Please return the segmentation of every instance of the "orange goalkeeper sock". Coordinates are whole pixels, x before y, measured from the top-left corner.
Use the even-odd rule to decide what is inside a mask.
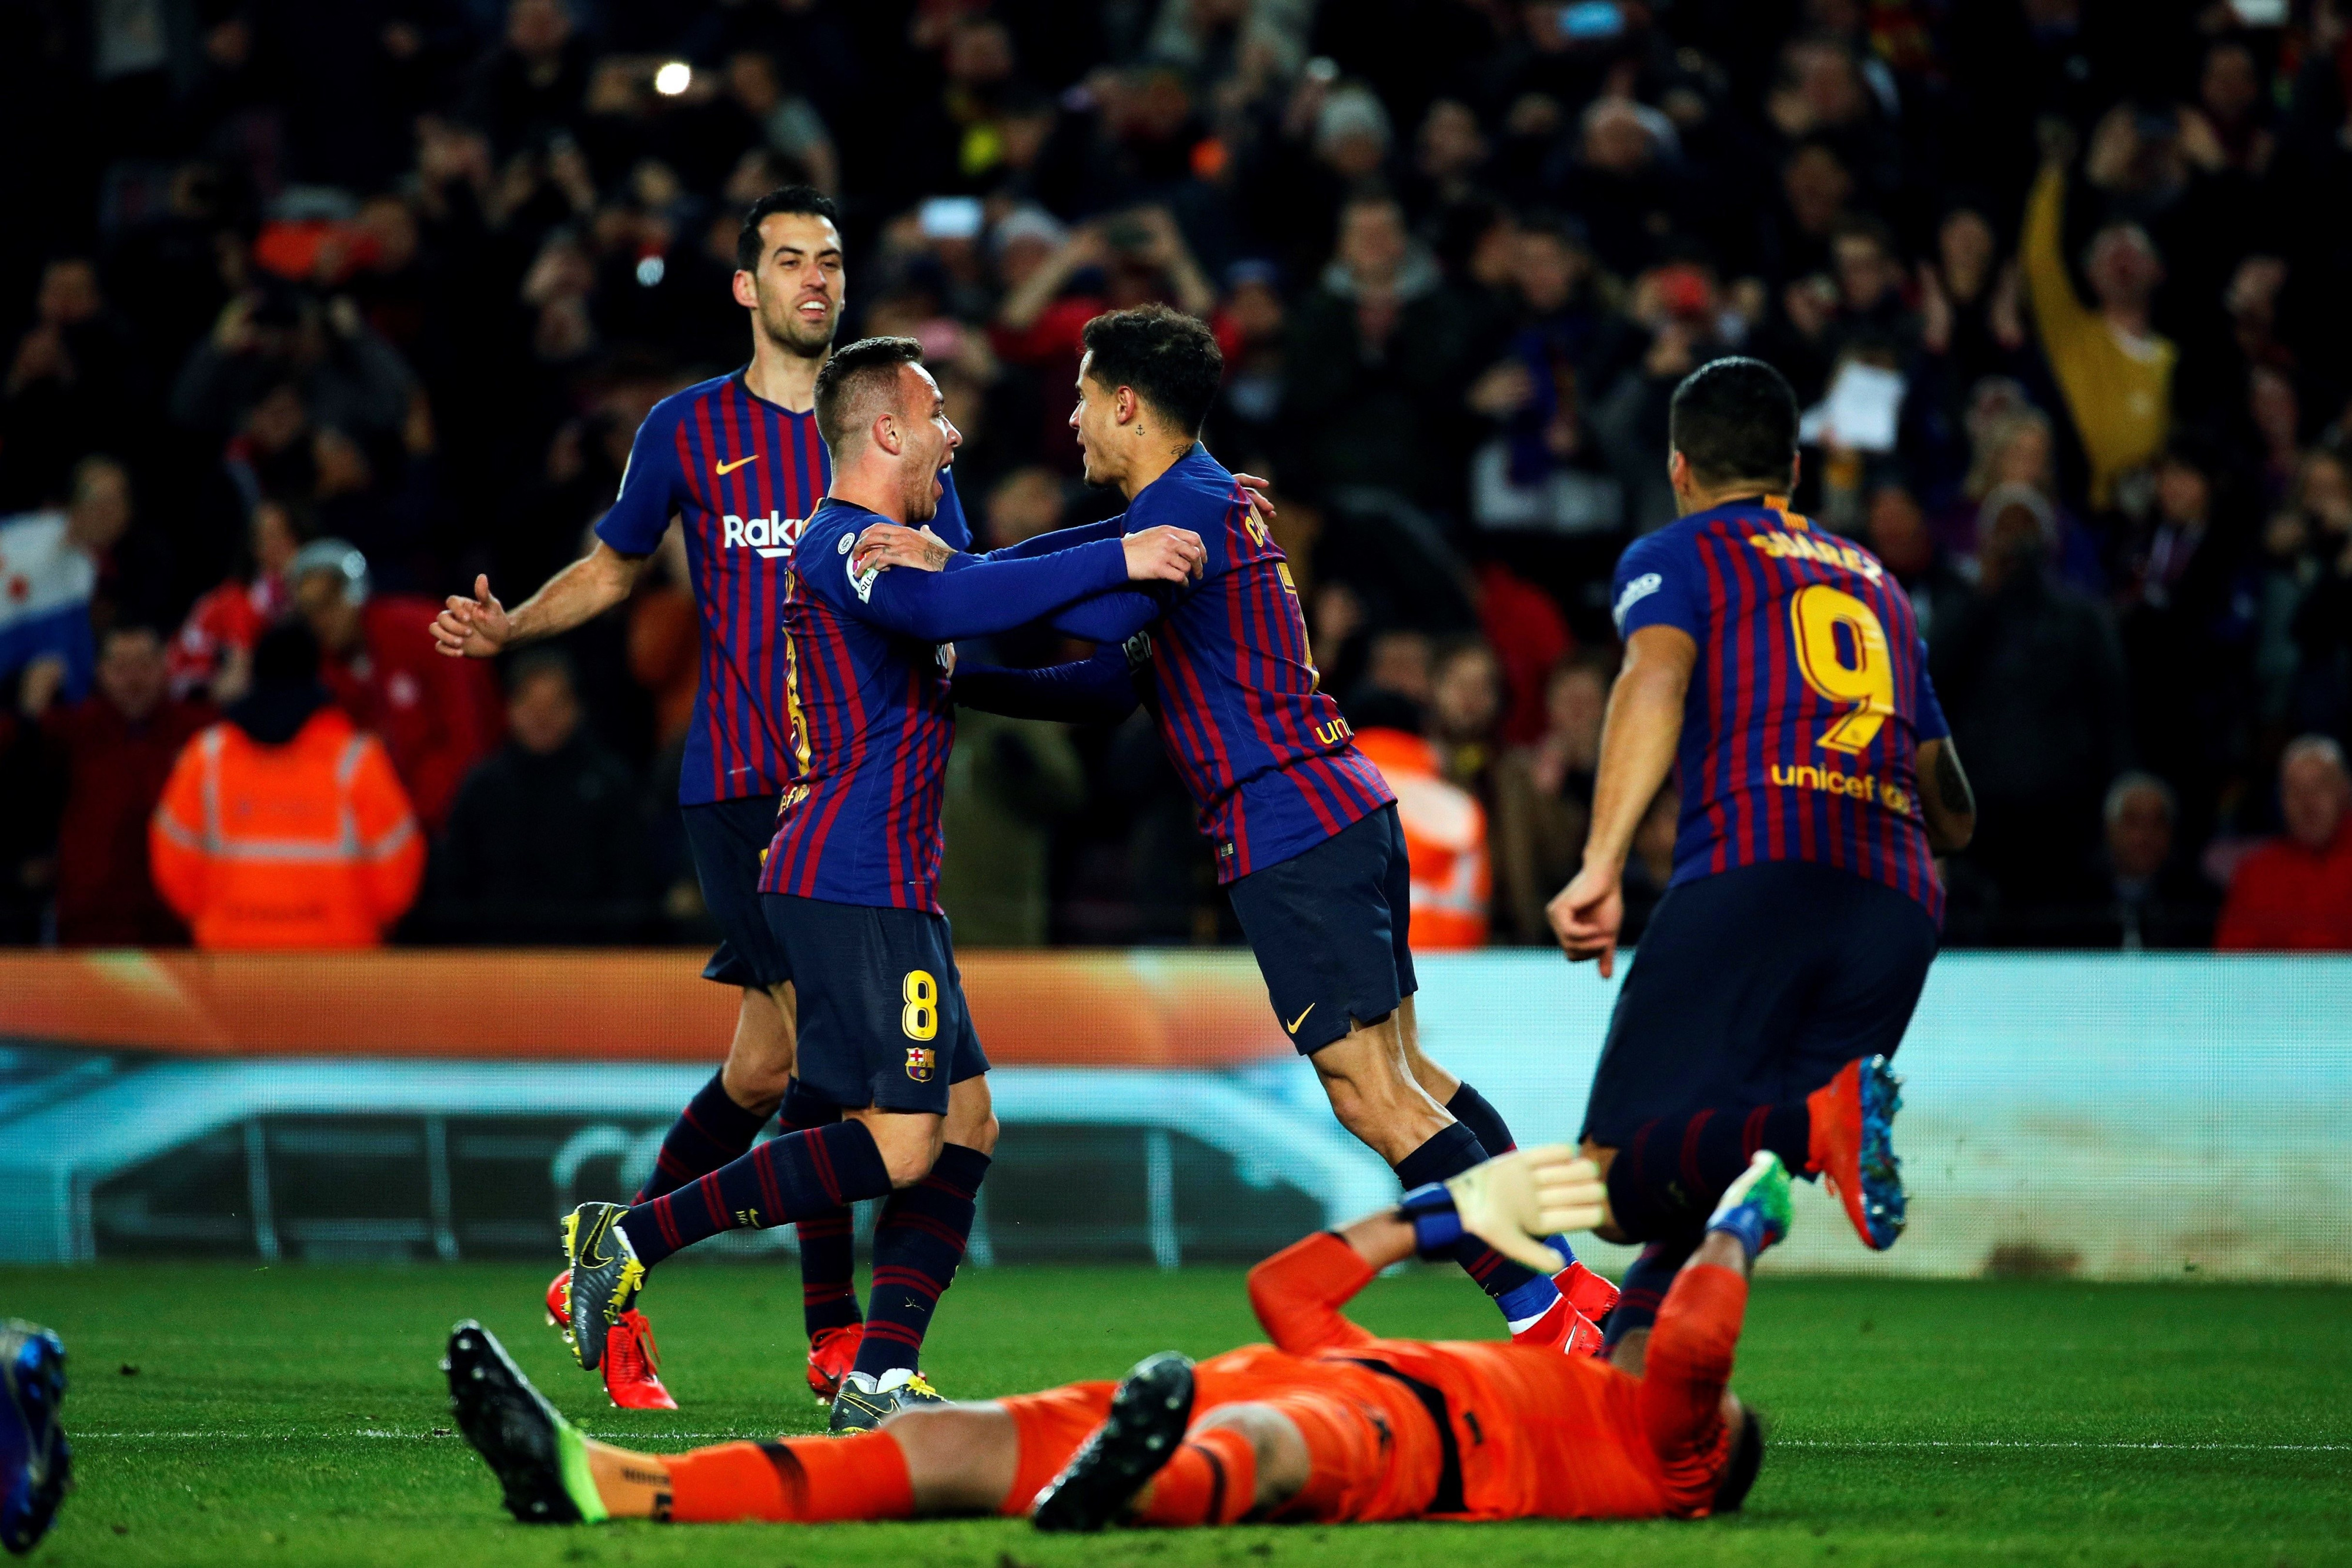
[[[667,1460],[672,1487],[671,1519],[683,1522],[746,1521],[805,1523],[905,1519],[913,1514],[913,1494],[908,1464],[895,1438],[875,1431],[845,1437],[795,1438],[774,1444],[731,1443],[694,1451]]]
[[[1246,1436],[1231,1427],[1214,1427],[1190,1437],[1152,1480],[1150,1500],[1139,1517],[1139,1523],[1168,1527],[1234,1524],[1253,1508],[1256,1497],[1255,1452]]]

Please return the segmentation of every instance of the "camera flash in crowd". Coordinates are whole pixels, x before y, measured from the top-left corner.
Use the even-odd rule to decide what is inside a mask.
[[[686,62],[674,60],[662,64],[655,73],[654,87],[660,95],[677,98],[687,92],[692,78],[692,68]]]

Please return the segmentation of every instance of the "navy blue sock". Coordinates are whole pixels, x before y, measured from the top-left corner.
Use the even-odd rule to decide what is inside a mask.
[[[740,1157],[751,1146],[768,1117],[740,1107],[724,1088],[723,1072],[715,1072],[683,1110],[659,1148],[654,1171],[631,1202],[643,1205]]]
[[[1512,1151],[1517,1145],[1500,1113],[1469,1082],[1463,1081],[1444,1107],[1456,1121],[1468,1127],[1478,1139],[1487,1157],[1495,1157]]]
[[[803,1282],[804,1329],[812,1341],[824,1331],[856,1326],[863,1320],[855,1282],[855,1245],[852,1210],[845,1204],[795,1222]],[[778,1113],[784,1132],[806,1131],[838,1123],[843,1116],[840,1108],[807,1091],[798,1079],[793,1081]]]
[[[1760,1148],[1777,1153],[1793,1172],[1805,1168],[1811,1129],[1810,1113],[1802,1101],[1790,1106],[1703,1110],[1645,1123],[1616,1155],[1606,1179],[1612,1219],[1628,1239],[1643,1241],[1696,1231]]]
[[[1549,1279],[1503,1257],[1475,1238],[1465,1237],[1453,1254],[1465,1270],[1494,1299],[1508,1322],[1522,1322],[1545,1312],[1559,1294]],[[1406,1190],[1454,1176],[1484,1162],[1487,1155],[1480,1140],[1467,1124],[1457,1121],[1412,1151],[1394,1167]]]
[[[921,1344],[933,1312],[962,1258],[976,1211],[976,1194],[991,1164],[990,1157],[971,1147],[947,1144],[930,1173],[921,1182],[894,1194],[885,1207],[875,1235],[868,1320],[854,1370],[878,1377],[893,1369],[918,1367]]]
[[[632,1207],[618,1222],[642,1261],[650,1268],[683,1248],[728,1229],[768,1228],[890,1192],[890,1176],[870,1133],[861,1122],[847,1119],[827,1126],[776,1136],[694,1183]]]
[[[1458,1089],[1444,1107],[1458,1122],[1469,1127],[1477,1137],[1488,1158],[1515,1151],[1517,1143],[1500,1113],[1467,1081],[1458,1081]],[[1576,1255],[1564,1234],[1547,1239],[1568,1264],[1576,1261]]]
[[[1612,1350],[1629,1331],[1652,1327],[1674,1279],[1697,1244],[1698,1233],[1695,1232],[1676,1239],[1650,1241],[1621,1279],[1618,1302],[1607,1319],[1604,1331],[1604,1346]]]

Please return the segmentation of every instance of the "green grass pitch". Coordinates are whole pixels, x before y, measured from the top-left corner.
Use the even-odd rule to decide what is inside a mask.
[[[48,1322],[67,1336],[73,1385],[65,1406],[81,1481],[35,1562],[56,1564],[394,1563],[436,1568],[509,1563],[886,1564],[1020,1568],[1110,1563],[1580,1564],[1888,1563],[2317,1564],[2352,1562],[2352,1291],[2318,1289],[1882,1282],[1860,1279],[1760,1281],[1752,1299],[1738,1385],[1771,1416],[1774,1447],[1744,1516],[1699,1523],[1259,1528],[1055,1540],[1011,1521],[854,1526],[615,1527],[533,1531],[506,1520],[488,1475],[450,1426],[436,1360],[453,1319],[479,1315],[566,1410],[595,1434],[655,1448],[819,1426],[802,1383],[797,1278],[788,1266],[692,1266],[667,1271],[648,1295],[680,1413],[614,1412],[540,1320],[545,1270],[476,1265],[394,1270],[151,1265],[0,1272],[0,1311]],[[1154,1349],[1210,1353],[1255,1337],[1236,1271],[970,1270],[944,1304],[927,1360],[951,1396],[982,1396],[1116,1373]],[[1357,1310],[1379,1332],[1434,1336],[1489,1334],[1491,1309],[1455,1275],[1425,1270],[1374,1283]]]

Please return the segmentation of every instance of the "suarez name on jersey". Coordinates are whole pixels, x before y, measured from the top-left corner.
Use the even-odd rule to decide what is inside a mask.
[[[1211,839],[1221,883],[1300,854],[1395,799],[1379,771],[1359,752],[1336,703],[1319,689],[1298,594],[1284,554],[1255,517],[1231,474],[1199,444],[1135,497],[1123,522],[1129,532],[1169,525],[1196,531],[1206,549],[1202,580],[1176,591],[1171,605],[1154,625],[1149,705],[1169,752],[1196,804],[1200,829]]]
[[[797,539],[830,484],[830,462],[811,413],[794,413],[756,396],[740,371],[687,388],[656,404],[637,432],[615,503],[595,528],[600,539],[623,555],[651,555],[674,515],[682,520],[691,591],[701,625],[700,673],[681,768],[680,801],[686,805],[778,794],[790,779],[792,760],[783,662],[779,644],[787,568]],[[932,528],[953,548],[963,549],[970,537],[951,481],[947,486]]]
[[[1925,650],[1906,591],[1867,549],[1814,528],[1776,500],[1758,497],[1691,514],[1637,541],[1623,552],[1612,585],[1612,609],[1622,637],[1656,624],[1677,627],[1697,643],[1676,765],[1682,808],[1672,884],[1766,861],[1803,860],[1839,867],[1905,892],[1940,921],[1944,898],[1916,800],[1916,747],[1949,734],[1926,668]]]

